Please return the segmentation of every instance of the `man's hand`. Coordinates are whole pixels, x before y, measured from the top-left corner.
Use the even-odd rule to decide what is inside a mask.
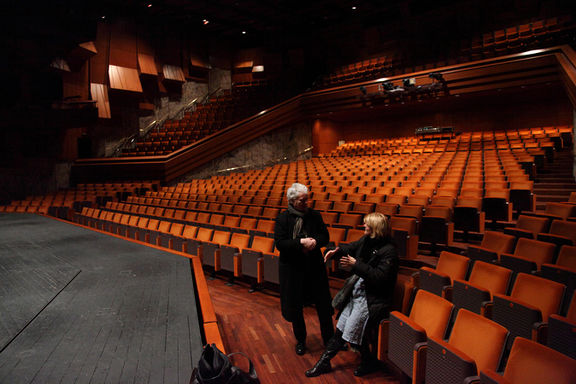
[[[302,238],[300,241],[304,248],[309,251],[314,249],[316,246],[316,240],[313,238],[309,237],[307,238]]]

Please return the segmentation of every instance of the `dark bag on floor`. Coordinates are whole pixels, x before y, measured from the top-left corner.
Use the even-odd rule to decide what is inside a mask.
[[[240,352],[233,353],[226,355],[222,352],[213,344],[205,345],[197,366],[193,370],[190,384],[258,384],[260,383],[252,362],[246,355]],[[242,355],[249,361],[249,370],[247,373],[238,367],[233,365],[230,358],[235,355]]]

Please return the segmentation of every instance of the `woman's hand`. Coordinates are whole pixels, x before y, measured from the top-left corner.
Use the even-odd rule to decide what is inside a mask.
[[[324,256],[324,261],[325,263],[329,261],[339,249],[339,247],[336,247],[338,248],[328,251]]]
[[[348,255],[343,257],[340,260],[340,267],[345,270],[349,272],[356,263],[356,259]]]

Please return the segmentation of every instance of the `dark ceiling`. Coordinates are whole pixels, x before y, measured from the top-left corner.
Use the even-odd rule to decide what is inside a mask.
[[[0,51],[11,59],[4,60],[0,66],[10,66],[15,70],[43,59],[63,55],[82,42],[94,40],[98,22],[113,22],[117,19],[130,20],[147,28],[152,35],[177,30],[209,42],[225,42],[232,48],[267,47],[285,51],[307,45],[318,50],[320,56],[326,52],[346,60],[357,55],[349,50],[350,42],[373,41],[369,51],[364,49],[364,55],[382,53],[382,44],[388,41],[396,41],[398,47],[414,52],[437,51],[441,48],[478,35],[487,30],[514,25],[512,20],[527,20],[544,17],[570,9],[572,0],[396,0],[160,0],[48,0],[40,2],[35,0],[3,0],[0,5],[0,11],[4,17],[0,29]],[[340,44],[344,40],[348,42],[347,49]]]
[[[356,31],[376,26],[384,34],[408,34],[427,28],[444,29],[465,35],[472,29],[489,24],[506,24],[509,19],[527,18],[544,15],[564,8],[569,9],[571,1],[567,0],[389,0],[88,0],[62,0],[40,1],[4,0],[0,6],[4,18],[2,28],[6,30],[5,36],[15,33],[24,37],[36,37],[40,34],[51,34],[56,37],[77,34],[89,36],[93,31],[95,22],[120,18],[128,18],[155,29],[179,27],[193,33],[205,33],[212,38],[224,38],[255,45],[282,36],[293,36],[300,40],[302,36],[335,35],[351,30]],[[417,39],[426,38],[425,33],[412,36]]]

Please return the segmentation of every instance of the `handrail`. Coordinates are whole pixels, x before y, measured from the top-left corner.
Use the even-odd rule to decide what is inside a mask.
[[[303,155],[313,150],[314,146],[310,146],[296,154],[295,156],[290,157],[286,156],[279,158],[271,160],[262,164],[256,165],[253,164],[236,167],[233,167],[215,171],[216,174],[220,174],[230,172],[253,168],[267,167],[279,164],[283,162],[289,161],[293,161]]]

